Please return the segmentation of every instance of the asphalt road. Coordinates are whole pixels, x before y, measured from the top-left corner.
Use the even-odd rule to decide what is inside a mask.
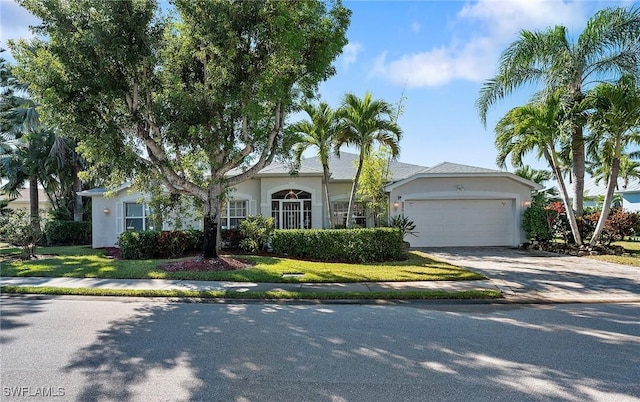
[[[158,300],[69,297],[0,297],[1,328],[0,339],[1,400],[58,401],[483,401],[565,400],[570,401],[640,401],[640,304],[510,305],[419,303],[382,305],[266,303],[183,303]]]

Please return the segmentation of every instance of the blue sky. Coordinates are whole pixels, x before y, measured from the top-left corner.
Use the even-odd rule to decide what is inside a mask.
[[[583,29],[588,18],[601,8],[638,6],[638,2],[629,1],[495,0],[473,1],[344,1],[344,5],[353,11],[352,20],[348,35],[349,43],[336,63],[337,74],[320,87],[322,99],[334,107],[338,106],[344,93],[351,92],[359,96],[370,90],[374,97],[396,104],[404,93],[404,113],[398,121],[404,132],[400,158],[402,162],[431,166],[446,161],[496,169],[493,126],[511,108],[526,103],[534,88],[524,89],[503,100],[490,110],[487,128],[482,126],[474,104],[483,81],[494,76],[501,51],[517,38],[518,32],[523,29],[541,29],[558,24],[566,26],[571,34],[577,36]],[[0,46],[4,46],[6,39],[30,35],[27,28],[34,19],[9,0],[0,0]],[[545,165],[531,157],[526,162],[539,169]]]

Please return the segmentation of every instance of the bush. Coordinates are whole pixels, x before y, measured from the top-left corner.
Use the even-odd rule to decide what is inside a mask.
[[[271,237],[275,228],[273,217],[266,217],[259,215],[257,216],[249,216],[244,220],[240,222],[240,234],[244,237],[239,244],[243,250],[253,253],[260,251],[266,250],[271,240]]]
[[[17,210],[3,215],[0,226],[0,238],[12,245],[22,247],[23,251],[23,258],[29,258],[35,255],[38,245],[43,238],[43,234],[40,221],[32,224],[31,219],[24,210]]]
[[[196,251],[202,248],[203,235],[201,231],[195,230],[159,231],[125,232],[121,234],[117,244],[121,248],[122,258],[127,259],[175,258],[183,256]]]
[[[607,245],[615,241],[623,240],[625,236],[631,236],[635,234],[640,223],[640,213],[627,211],[621,208],[613,208],[610,212],[602,232],[598,241],[603,244]],[[585,224],[590,229],[589,236],[594,231],[602,211],[597,211],[583,217]]]
[[[351,229],[347,230],[335,229],[287,230],[275,230],[272,239],[273,252],[280,255],[326,261],[337,261],[370,262],[392,260],[398,260],[403,258],[403,235],[399,229],[389,228],[369,228],[365,229]]]
[[[121,233],[118,242],[122,255],[123,259],[150,259],[158,256],[159,247],[159,237],[162,232],[156,231],[144,231],[140,232],[129,231]]]
[[[91,222],[80,222],[65,220],[52,220],[47,223],[44,228],[46,240],[48,245],[80,245],[91,244],[92,235],[91,234],[92,229]]]
[[[224,248],[236,249],[240,247],[240,243],[244,237],[241,233],[239,229],[221,229],[221,247]]]

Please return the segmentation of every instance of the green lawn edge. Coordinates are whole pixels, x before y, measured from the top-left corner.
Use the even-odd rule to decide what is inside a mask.
[[[373,300],[377,299],[392,300],[443,300],[447,299],[456,300],[491,299],[502,298],[500,290],[470,290],[449,292],[445,291],[395,291],[373,292],[305,292],[277,290],[260,292],[250,291],[246,292],[230,291],[208,291],[117,289],[75,288],[24,286],[5,285],[0,287],[0,294],[22,294],[55,295],[140,297],[198,298],[209,299],[244,299],[267,300],[348,300]]]

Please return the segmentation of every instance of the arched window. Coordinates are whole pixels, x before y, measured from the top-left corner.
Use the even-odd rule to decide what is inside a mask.
[[[311,193],[302,190],[290,189],[280,191],[272,194],[271,204],[272,216],[274,219],[275,227],[281,229],[307,229],[311,228],[311,208],[312,198]]]

